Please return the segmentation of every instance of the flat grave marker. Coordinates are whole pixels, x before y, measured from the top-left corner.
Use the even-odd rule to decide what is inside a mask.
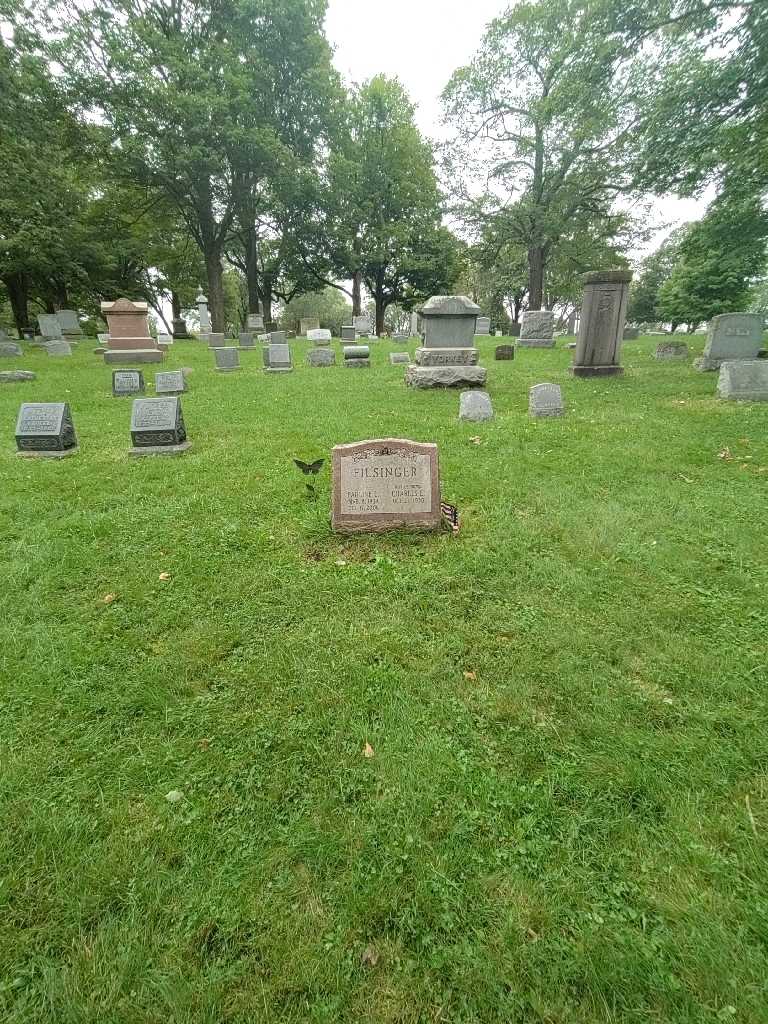
[[[63,458],[79,451],[70,410],[69,403],[25,403],[20,406],[15,432],[18,456],[32,458]]]
[[[116,397],[124,397],[144,393],[145,388],[145,384],[142,371],[135,369],[121,369],[112,371],[112,394]]]
[[[157,372],[155,376],[155,391],[156,395],[165,394],[179,394],[186,391],[186,381],[182,370],[175,370],[173,371],[167,371]]]

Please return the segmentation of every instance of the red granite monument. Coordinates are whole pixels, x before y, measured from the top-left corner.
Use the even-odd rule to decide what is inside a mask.
[[[133,302],[125,298],[121,298],[114,302],[103,302],[100,309],[107,319],[109,338],[104,354],[105,363],[112,364],[157,363],[163,360],[164,351],[150,335],[147,317],[148,307],[146,302]]]

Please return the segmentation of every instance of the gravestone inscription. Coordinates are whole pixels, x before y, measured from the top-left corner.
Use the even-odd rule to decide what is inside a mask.
[[[125,370],[114,370],[112,374],[112,392],[114,397],[123,397],[145,392],[145,385],[142,371],[134,369],[129,369]]]
[[[24,457],[51,458],[61,458],[75,453],[78,449],[76,436],[68,403],[23,403],[18,414],[15,432],[18,454]]]
[[[438,529],[441,519],[440,494],[437,445],[389,438],[335,446],[332,453],[333,496],[332,501],[332,526],[335,531],[344,533],[385,531],[401,527],[424,530]]]
[[[179,397],[152,398],[136,399],[133,404],[130,428],[133,447],[128,453],[137,456],[156,454],[168,455],[182,453],[190,447],[186,434],[180,401]]]
[[[240,364],[239,349],[232,347],[216,347],[214,350],[216,370],[220,372],[230,372],[238,370],[241,368]]]
[[[330,348],[320,347],[316,347],[311,349],[307,352],[306,359],[308,365],[314,367],[325,367],[335,365],[336,359],[336,353]]]
[[[515,346],[510,344],[505,344],[495,347],[495,359],[498,361],[513,360],[515,355]]]
[[[155,373],[155,394],[179,394],[186,391],[186,381],[182,370],[174,370]]]
[[[768,361],[760,359],[751,360],[728,360],[723,362],[720,369],[717,390],[718,396],[723,399],[762,402],[768,401]]]
[[[742,313],[731,313],[714,316],[709,325],[703,356],[694,362],[694,367],[699,370],[709,371],[718,370],[724,361],[738,359],[755,359],[761,347],[763,334],[762,318],[758,314]]]
[[[530,310],[523,313],[523,317],[519,343],[521,347],[551,348],[555,346],[554,335],[554,312],[547,310]]]
[[[564,415],[564,404],[560,386],[549,383],[542,383],[529,388],[529,414],[535,417],[555,417]]]

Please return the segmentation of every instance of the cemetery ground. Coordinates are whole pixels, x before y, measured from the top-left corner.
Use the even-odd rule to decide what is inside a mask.
[[[518,350],[515,361],[493,362],[494,339],[479,340],[496,418],[486,424],[458,423],[458,392],[408,391],[387,353],[403,346],[373,341],[371,370],[306,367],[306,342],[293,342],[295,373],[264,374],[259,350],[241,353],[242,371],[219,375],[204,344],[176,342],[163,368],[193,367],[182,405],[192,450],[181,458],[129,459],[131,400],[111,397],[110,374],[83,340],[70,360],[34,351],[3,367],[33,369],[36,382],[0,386],[0,513],[2,517],[2,784],[0,1000],[3,1021],[28,1024],[287,1022],[763,1022],[768,1020],[768,735],[766,705],[768,406],[717,401],[716,376],[652,358],[656,337],[624,344],[624,377],[574,381],[567,350]],[[337,536],[328,530],[330,449],[336,444],[385,435],[439,443],[443,497],[462,512],[461,533]],[[70,402],[81,452],[60,462],[17,459],[12,432],[21,401]],[[567,414],[561,419],[529,419],[528,387],[544,380],[563,385]],[[313,503],[293,459],[326,458]]]

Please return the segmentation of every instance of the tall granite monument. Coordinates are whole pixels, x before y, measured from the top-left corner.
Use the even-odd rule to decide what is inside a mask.
[[[574,375],[582,377],[615,375],[623,373],[620,360],[627,305],[632,272],[623,270],[594,271],[584,275],[583,282],[585,287],[581,310],[580,326],[572,371]]]
[[[164,351],[150,335],[147,318],[148,307],[146,302],[133,302],[124,297],[114,302],[102,302],[101,309],[107,320],[109,337],[103,360],[108,364],[158,363],[163,360]]]
[[[459,296],[433,296],[420,310],[423,343],[415,352],[415,365],[410,365],[406,372],[406,383],[417,388],[452,387],[483,387],[487,379],[487,369],[477,365],[479,354],[474,344],[476,322],[480,307],[467,297]]]

